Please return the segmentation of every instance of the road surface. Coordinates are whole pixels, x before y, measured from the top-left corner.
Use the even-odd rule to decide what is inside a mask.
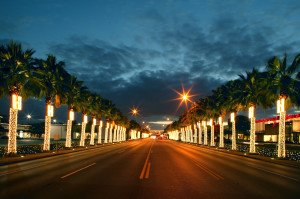
[[[295,168],[224,153],[187,144],[166,140],[158,140],[146,139],[144,140],[130,141],[84,151],[25,162],[0,167],[0,198],[31,198],[53,199],[66,198],[134,198],[164,198],[229,198],[233,199],[250,198],[300,198],[300,170]]]

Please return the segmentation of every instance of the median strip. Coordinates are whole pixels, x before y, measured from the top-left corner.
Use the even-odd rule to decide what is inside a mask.
[[[75,171],[65,175],[61,177],[61,179],[65,178],[78,172],[88,168],[96,164],[97,163],[93,163],[89,165]]]

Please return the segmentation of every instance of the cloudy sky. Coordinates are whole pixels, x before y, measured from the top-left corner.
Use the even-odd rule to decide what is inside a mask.
[[[181,90],[181,83],[187,88],[193,87],[192,92],[199,95],[194,100],[209,94],[211,90],[223,83],[254,67],[263,68],[268,58],[275,55],[281,56],[286,52],[292,57],[299,52],[300,40],[300,0],[271,1],[237,0],[233,1],[211,0],[206,1],[202,0],[105,0],[76,1],[70,0],[16,0],[12,1],[0,0],[0,43],[11,39],[19,41],[27,48],[32,48],[36,50],[35,57],[44,58],[50,53],[55,55],[61,60],[65,61],[67,71],[77,76],[92,90],[111,100],[127,115],[131,106],[138,106],[141,110],[140,120],[154,121],[165,120],[169,116],[172,120],[184,110],[176,110],[178,101],[171,101],[178,96],[172,89]]]

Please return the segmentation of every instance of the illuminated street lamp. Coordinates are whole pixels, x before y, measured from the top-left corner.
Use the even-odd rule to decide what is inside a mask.
[[[132,116],[136,116],[140,113],[139,112],[138,108],[134,107],[133,107],[130,112]]]

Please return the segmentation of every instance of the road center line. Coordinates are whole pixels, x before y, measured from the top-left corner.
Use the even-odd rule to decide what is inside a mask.
[[[142,179],[143,179],[145,174],[149,159],[153,145],[153,142],[152,144],[147,155],[147,157],[145,161],[144,165],[139,178]],[[149,169],[150,171],[150,168]]]
[[[149,177],[150,172],[150,168],[151,164],[149,162],[148,164],[147,171],[146,172],[145,179],[148,179]]]
[[[93,163],[89,165],[75,171],[65,175],[61,177],[61,179],[65,178],[78,172],[88,168],[89,167],[90,167],[96,164],[97,163]]]
[[[296,179],[288,176],[284,175],[274,172],[268,170],[258,167],[252,165],[246,164],[248,166],[252,168],[253,168],[264,171],[268,173],[270,173],[281,177],[296,181],[298,182],[299,180]]]

